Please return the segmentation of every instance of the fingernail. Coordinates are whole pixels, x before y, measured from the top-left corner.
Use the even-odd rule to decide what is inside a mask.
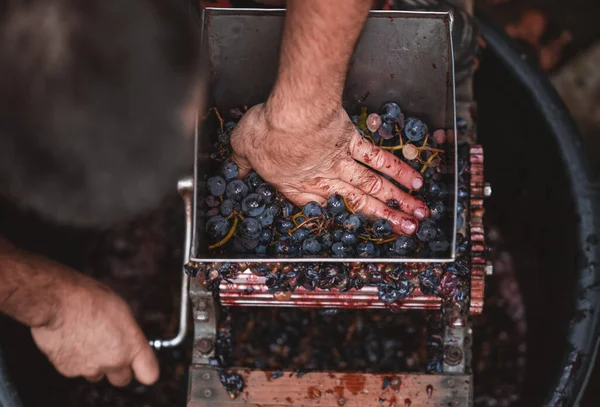
[[[421,220],[425,218],[426,217],[426,213],[425,209],[421,208],[418,208],[414,210],[414,216],[419,220]]]
[[[417,227],[417,223],[414,221],[410,219],[403,219],[402,223],[401,224],[401,228],[404,233],[411,235],[416,232]]]
[[[419,177],[414,179],[413,178],[412,185],[411,183],[413,189],[417,190],[421,188],[423,185],[423,179]]]

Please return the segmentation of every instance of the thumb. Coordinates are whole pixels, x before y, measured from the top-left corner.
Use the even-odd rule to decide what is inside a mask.
[[[159,367],[157,359],[151,347],[146,342],[140,352],[134,358],[131,366],[136,379],[141,383],[145,385],[152,385],[159,379]]]
[[[243,179],[252,171],[252,167],[250,162],[243,156],[234,152],[231,157],[232,161],[238,166],[238,179]]]

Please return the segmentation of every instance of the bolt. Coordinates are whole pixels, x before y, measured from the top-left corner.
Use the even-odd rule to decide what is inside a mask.
[[[346,404],[346,400],[342,397],[341,397],[339,398],[338,398],[337,402],[338,406],[342,407],[343,406]]]
[[[462,362],[463,356],[462,350],[458,347],[453,345],[448,345],[450,346],[446,346],[444,353],[444,362],[450,366],[454,366],[458,365]]]
[[[487,261],[485,267],[485,272],[486,276],[490,276],[493,275],[493,271],[494,269],[493,264],[491,261]]]
[[[201,377],[202,377],[203,380],[207,381],[211,379],[211,374],[208,372],[204,372]]]
[[[491,197],[492,193],[492,187],[490,183],[486,182],[485,184],[484,182],[484,187],[483,191],[484,197],[488,198]]]
[[[200,353],[204,354],[208,354],[212,351],[213,347],[212,341],[207,338],[201,338],[203,339],[199,339],[196,343],[196,347]]]
[[[212,396],[212,391],[209,389],[205,389],[203,393],[204,397],[207,398],[211,398]]]
[[[454,387],[455,383],[454,380],[450,379],[449,379],[447,383],[449,387]]]
[[[208,313],[205,311],[201,310],[197,312],[197,317],[195,318],[199,321],[205,322],[209,320]]]

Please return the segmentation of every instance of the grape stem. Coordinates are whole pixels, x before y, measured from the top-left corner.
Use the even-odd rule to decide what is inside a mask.
[[[355,214],[355,211],[353,210],[352,209],[349,205],[345,197],[343,197],[343,200],[346,208],[351,214]]]
[[[438,153],[434,153],[424,164],[420,172],[423,173],[427,170],[428,166],[438,155]]]
[[[210,109],[209,112],[210,114],[210,111],[214,111],[218,120],[219,120],[221,133],[225,132],[224,131],[224,121],[219,111],[216,107],[214,107]]]
[[[232,226],[226,236],[220,241],[208,247],[211,249],[211,250],[222,246],[226,244],[232,237],[233,236],[239,221],[237,217],[235,217]]]
[[[313,217],[307,219],[295,227],[296,228],[291,229],[289,233],[293,233],[294,232],[308,223],[319,219],[319,217]]]
[[[393,234],[391,236],[384,238],[375,238],[368,236],[358,236],[363,239],[380,244],[382,244],[392,242],[396,240],[400,236]]]

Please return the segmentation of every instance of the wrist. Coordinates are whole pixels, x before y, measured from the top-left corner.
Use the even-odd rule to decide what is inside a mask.
[[[314,131],[321,128],[335,116],[341,107],[341,102],[338,98],[328,95],[325,91],[321,95],[308,93],[301,95],[291,89],[286,89],[286,85],[276,85],[265,104],[265,119],[272,130],[289,132],[299,128],[303,131]]]

